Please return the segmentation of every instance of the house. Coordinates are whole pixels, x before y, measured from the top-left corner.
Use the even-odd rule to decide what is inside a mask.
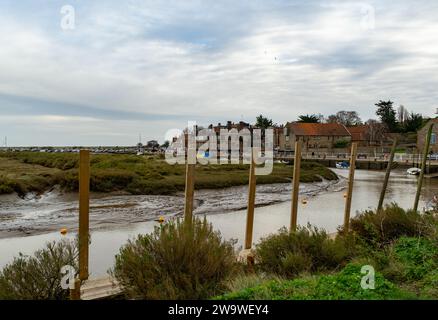
[[[350,126],[346,129],[350,132],[351,136],[351,140],[352,142],[356,142],[359,146],[367,146],[369,141],[369,127],[366,125],[360,125],[356,126]]]
[[[430,147],[430,152],[434,153],[438,153],[438,145],[437,141],[438,133],[438,118],[436,118],[428,121],[417,133],[417,149],[419,153],[423,152],[427,134],[430,124],[434,124],[431,138]]]
[[[351,142],[351,134],[344,125],[336,123],[302,123],[294,122],[292,123],[288,122],[283,129],[284,141],[278,148],[282,151],[287,151],[294,150],[295,141],[302,141],[303,145],[303,150],[308,151],[316,150],[320,151],[325,149],[328,151],[339,145],[345,145]],[[277,139],[282,140],[279,136]]]
[[[351,141],[357,143],[359,147],[373,147],[385,145],[392,144],[392,138],[388,132],[385,126],[379,123],[370,123],[372,124],[367,124],[347,127],[347,129],[351,135]]]

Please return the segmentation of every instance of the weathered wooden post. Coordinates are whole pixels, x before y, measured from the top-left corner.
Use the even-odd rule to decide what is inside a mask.
[[[74,288],[72,289],[70,289],[70,300],[80,300],[81,296],[80,291],[81,284],[81,280],[79,279],[75,279],[74,286]]]
[[[292,195],[291,212],[290,231],[292,232],[296,230],[297,226],[297,218],[299,190],[300,178],[301,156],[301,152],[302,146],[301,142],[297,141],[296,140],[295,144],[294,169],[292,187]]]
[[[381,192],[377,209],[379,212],[382,208],[385,195],[389,179],[391,170],[397,145],[397,138],[395,138],[393,142],[389,160],[387,165],[386,172],[383,185]]]
[[[90,176],[90,154],[89,150],[80,150],[79,169],[79,229],[78,233],[79,249],[79,278],[74,281],[74,289],[70,289],[70,300],[79,300],[80,298],[81,282],[87,280],[89,276],[89,208]]]
[[[249,175],[248,201],[247,214],[246,226],[245,241],[245,250],[251,249],[252,245],[253,233],[254,213],[255,203],[256,183],[255,168],[256,164],[254,159],[255,157],[254,153],[256,152],[252,148],[251,155],[251,161]]]
[[[191,164],[187,160],[186,169],[185,194],[185,201],[184,218],[186,222],[190,224],[192,221],[193,215],[193,211],[194,189],[194,185],[195,181],[194,177],[195,171],[195,164]]]
[[[416,196],[415,195],[414,208],[413,206],[414,211],[417,211],[418,209],[419,200],[421,192],[425,169],[426,169],[427,159],[428,154],[429,150],[432,133],[433,127],[433,123],[430,124],[427,134],[424,148],[423,152],[423,156],[421,166],[421,170],[420,175],[418,180]]]
[[[89,150],[80,150],[79,177],[79,279],[83,281],[88,279],[89,275],[89,207],[90,175],[90,154]]]
[[[349,230],[350,218],[351,207],[352,197],[354,178],[355,168],[356,159],[357,155],[357,143],[352,143],[351,149],[350,164],[349,176],[348,187],[345,209],[344,218],[344,232],[348,232]]]

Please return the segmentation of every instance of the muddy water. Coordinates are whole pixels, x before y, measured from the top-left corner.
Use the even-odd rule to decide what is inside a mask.
[[[103,275],[113,263],[114,256],[123,243],[138,234],[152,231],[157,223],[153,220],[160,215],[171,217],[181,214],[183,209],[183,195],[171,196],[159,196],[93,195],[91,215],[92,243],[90,249],[90,268],[93,276]],[[39,198],[18,199],[11,196],[0,198],[0,267],[7,263],[19,252],[29,254],[43,246],[45,242],[63,237],[55,231],[62,227],[67,227],[73,230],[67,237],[74,237],[74,229],[77,223],[77,195],[61,195],[55,191]],[[227,239],[232,238],[237,239],[240,246],[244,236],[246,213],[246,187],[235,187],[222,190],[205,190],[196,192],[196,205],[195,214],[205,215],[222,234]],[[302,225],[310,223],[333,233],[342,222],[344,206],[345,178],[348,171],[336,170],[341,179],[337,182],[324,182],[313,184],[302,184],[300,191],[301,198],[308,198],[308,203],[299,205],[298,223]],[[257,207],[255,212],[254,241],[289,224],[290,214],[290,184],[257,186]],[[356,174],[352,206],[353,215],[356,211],[376,207],[384,174],[383,172],[357,170]],[[397,202],[401,207],[409,208],[413,203],[416,187],[416,177],[407,176],[404,171],[394,171],[387,191],[386,202]],[[424,207],[434,195],[438,193],[438,180],[426,180],[419,208]]]

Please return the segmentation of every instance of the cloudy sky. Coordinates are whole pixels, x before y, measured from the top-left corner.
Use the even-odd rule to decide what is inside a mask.
[[[263,1],[259,0],[171,1],[146,0],[142,1],[32,1],[0,0],[0,147],[6,135],[10,145],[134,145],[141,132],[143,140],[156,139],[162,142],[168,129],[184,127],[188,120],[204,124],[241,120],[253,122],[256,115],[263,113],[278,123],[294,120],[299,114],[320,113],[326,115],[345,109],[356,109],[364,120],[375,117],[374,103],[381,99],[389,99],[430,117],[438,106],[438,1]],[[74,24],[71,20],[74,8]]]

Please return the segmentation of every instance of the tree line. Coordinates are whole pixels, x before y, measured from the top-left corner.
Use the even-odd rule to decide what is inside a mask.
[[[376,114],[379,118],[380,121],[372,119],[363,122],[358,113],[359,112],[353,111],[342,110],[325,118],[322,114],[307,114],[298,116],[297,122],[302,123],[338,123],[347,126],[356,126],[366,124],[375,127],[381,127],[390,132],[402,133],[415,132],[419,130],[429,119],[422,116],[420,113],[410,112],[401,104],[396,111],[394,107],[394,102],[390,100],[387,101],[381,100],[375,104],[376,108]],[[260,128],[265,128],[272,127],[274,124],[272,120],[260,114],[256,119],[255,125]]]

